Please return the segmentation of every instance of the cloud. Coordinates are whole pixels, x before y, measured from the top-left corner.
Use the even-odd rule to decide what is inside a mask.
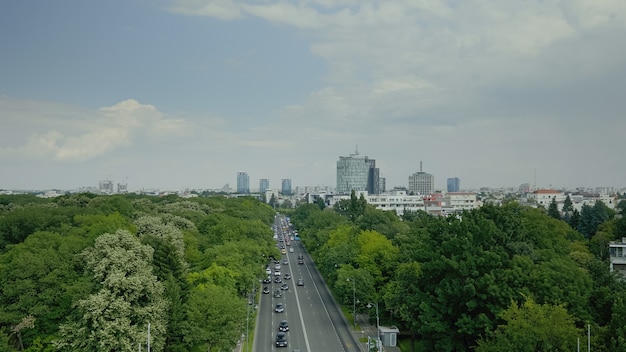
[[[11,140],[13,145],[0,145],[0,157],[15,157],[31,159],[42,159],[58,161],[81,161],[94,158],[120,148],[132,145],[135,140],[144,136],[154,138],[185,135],[191,132],[191,125],[185,120],[166,117],[152,105],[145,105],[131,99],[123,101],[112,106],[94,110],[89,110],[49,103],[17,100],[3,97],[0,106],[0,115],[11,117],[11,129],[2,140]],[[21,144],[15,136],[9,137],[8,133],[26,136],[26,142]]]

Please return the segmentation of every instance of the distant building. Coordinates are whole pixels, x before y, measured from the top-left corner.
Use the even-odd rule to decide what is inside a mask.
[[[291,179],[282,179],[281,184],[281,194],[284,195],[291,195],[292,193],[292,183]]]
[[[453,177],[455,178],[448,178],[447,181],[447,192],[459,192],[460,190],[460,179],[457,177]]]
[[[408,186],[409,193],[422,195],[426,195],[430,194],[434,192],[434,177],[432,174],[426,173],[422,171],[422,163],[420,160],[420,171],[413,174],[409,176],[409,188]]]
[[[562,204],[566,198],[566,195],[562,192],[557,190],[549,189],[539,189],[535,191],[528,194],[528,199],[535,202],[536,204],[544,207],[547,209],[551,203],[554,198],[557,204]]]
[[[99,182],[99,192],[105,194],[113,194],[114,192],[114,190],[113,181],[109,180],[102,180],[100,181]]]
[[[450,208],[453,210],[470,210],[478,207],[478,205],[476,193],[472,192],[449,192],[444,195],[443,200],[446,208]]]
[[[386,192],[386,178],[382,177],[379,177],[379,193],[381,193],[381,194]]]
[[[122,194],[126,194],[128,191],[128,187],[126,183],[118,183],[117,186],[117,193]]]
[[[259,193],[264,193],[268,188],[269,190],[269,179],[260,179],[259,184]]]
[[[620,241],[610,242],[609,245],[610,267],[610,271],[616,271],[624,277],[626,278],[626,237],[622,237]]]
[[[237,193],[241,194],[245,194],[250,193],[249,180],[249,175],[245,172],[238,172],[237,175]]]
[[[379,170],[375,165],[375,160],[367,157],[359,155],[358,150],[354,153],[346,157],[340,156],[337,162],[337,186],[336,190],[338,194],[351,194],[352,191],[359,192],[367,192],[370,194],[380,194],[380,181]]]

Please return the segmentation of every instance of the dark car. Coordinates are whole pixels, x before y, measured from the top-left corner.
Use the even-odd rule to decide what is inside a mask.
[[[278,276],[277,276],[274,281],[276,283],[281,283],[282,281],[282,279]]]
[[[285,332],[279,332],[276,336],[276,340],[275,345],[276,343],[276,347],[287,347],[288,343],[287,341],[287,337]]]
[[[284,305],[281,303],[277,303],[279,304],[276,304],[275,308],[275,312],[280,313],[284,312]]]
[[[283,278],[287,280],[291,279],[291,275],[289,273],[285,273],[283,277]]]
[[[280,289],[276,289],[274,292],[274,297],[279,298],[282,296],[282,293]]]
[[[289,327],[288,322],[287,320],[281,320],[279,324],[279,331],[284,332],[289,331]]]
[[[269,287],[265,286],[263,289],[263,293],[265,294],[269,294],[270,292],[270,291]]]
[[[289,288],[287,284],[286,283],[281,285],[281,290],[288,290]]]

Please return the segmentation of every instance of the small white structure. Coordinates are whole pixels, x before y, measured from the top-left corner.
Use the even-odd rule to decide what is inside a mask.
[[[385,346],[397,346],[397,335],[399,334],[399,330],[398,328],[394,326],[388,327],[383,326],[379,326],[379,335],[382,341],[382,345]]]

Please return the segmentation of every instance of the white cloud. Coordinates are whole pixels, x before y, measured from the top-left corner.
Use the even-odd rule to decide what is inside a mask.
[[[133,144],[134,140],[143,136],[180,136],[191,132],[189,123],[183,120],[167,118],[152,105],[144,105],[134,100],[126,100],[112,106],[94,110],[88,110],[40,102],[26,101],[3,98],[0,107],[0,115],[12,117],[11,130],[5,133],[17,133],[27,138],[26,142],[18,144],[17,138],[12,137],[12,145],[0,145],[0,156],[63,161],[81,161],[100,156],[121,147],[127,147]]]

